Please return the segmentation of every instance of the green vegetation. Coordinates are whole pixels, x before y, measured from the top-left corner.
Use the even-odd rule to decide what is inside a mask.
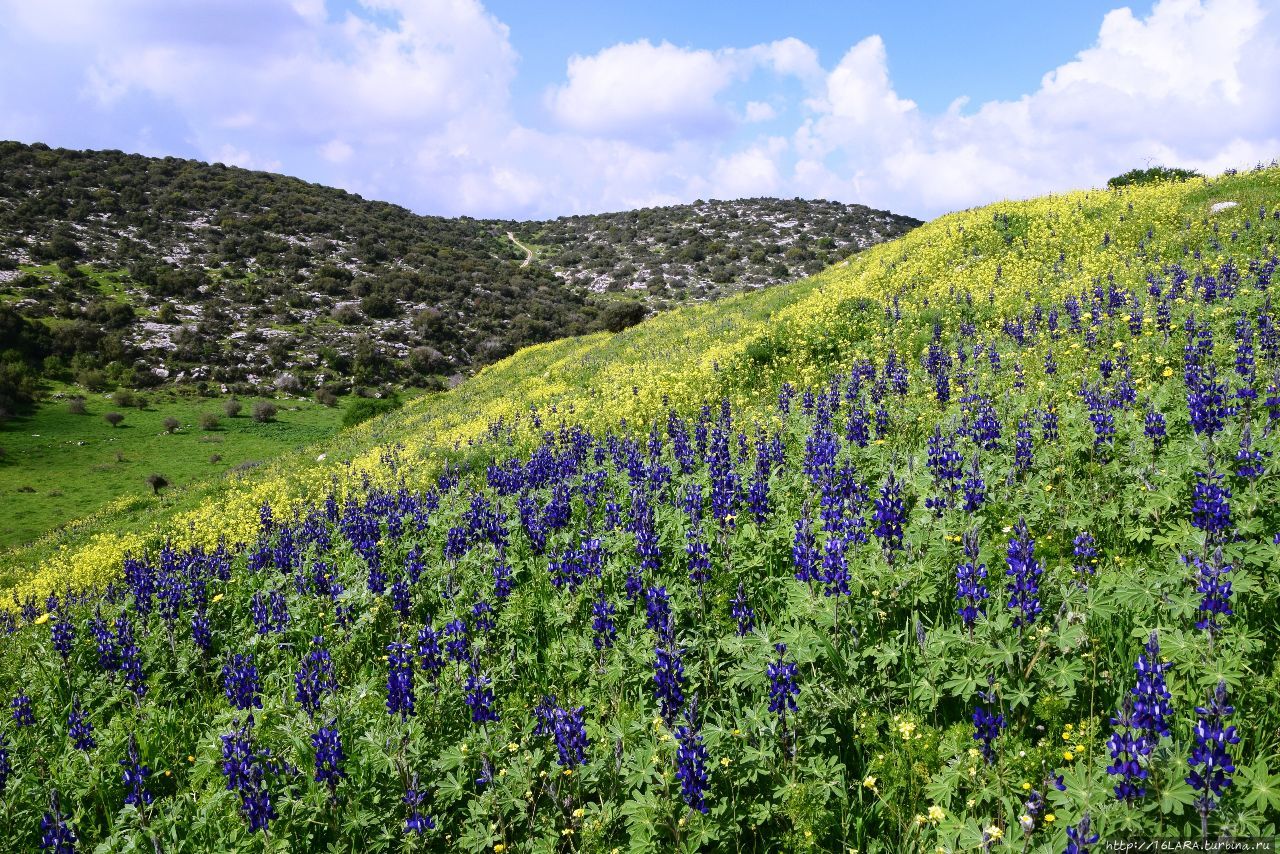
[[[393,395],[382,399],[355,397],[351,398],[342,413],[342,424],[344,428],[354,426],[378,415],[393,411],[401,406],[402,402],[398,396]]]
[[[259,465],[280,455],[283,451],[320,442],[339,430],[339,412],[307,400],[274,401],[279,410],[274,420],[261,424],[246,416],[220,419],[212,429],[201,428],[205,415],[222,412],[219,399],[152,393],[146,408],[123,409],[120,427],[109,426],[103,416],[121,408],[101,393],[84,399],[85,415],[73,414],[74,389],[60,386],[31,412],[0,424],[0,500],[4,507],[5,524],[0,527],[0,550],[21,544],[94,512],[118,499],[143,499],[132,505],[136,510],[154,505],[147,475],[160,473],[171,487],[181,487]],[[171,434],[165,431],[168,418],[179,424]],[[244,400],[251,406],[262,401]]]
[[[1156,166],[1143,169],[1134,169],[1108,180],[1108,186],[1113,189],[1123,187],[1173,181],[1184,181],[1203,176],[1198,171],[1173,167]]]

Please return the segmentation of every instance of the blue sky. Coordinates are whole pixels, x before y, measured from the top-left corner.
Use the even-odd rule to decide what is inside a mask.
[[[890,71],[900,92],[928,110],[941,111],[954,99],[965,94],[975,101],[1014,98],[1035,88],[1047,70],[1067,61],[1096,38],[1103,14],[1123,4],[1090,0],[1067,2],[932,2],[925,4],[799,0],[776,2],[706,3],[666,0],[646,2],[529,2],[525,0],[500,0],[485,5],[510,28],[512,42],[520,55],[519,76],[513,89],[524,103],[538,99],[543,88],[561,79],[569,55],[595,53],[614,44],[646,38],[654,42],[669,41],[678,46],[713,49],[726,45],[752,45],[792,35],[815,48],[821,59],[834,64],[854,43],[869,35],[881,34],[890,53]],[[1151,2],[1127,3],[1135,12],[1148,13]],[[527,120],[538,121],[537,110],[527,111]]]
[[[679,2],[605,3],[511,0],[0,0],[0,138],[191,157],[283,172],[431,213],[530,218],[748,195],[821,197],[870,204],[924,217],[1004,198],[1094,186],[1133,166],[1161,163],[1218,171],[1280,157],[1280,41],[1280,0],[1165,0],[1124,5],[1086,0],[1064,3]]]

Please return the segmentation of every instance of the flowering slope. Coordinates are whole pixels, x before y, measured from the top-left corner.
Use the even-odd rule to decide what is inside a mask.
[[[737,848],[1086,850],[1097,838],[1124,833],[1273,834],[1280,786],[1267,763],[1278,747],[1276,593],[1268,581],[1280,561],[1280,480],[1274,472],[1280,420],[1280,337],[1272,295],[1280,226],[1280,169],[1203,181],[1047,198],[952,214],[800,284],[663,316],[625,333],[531,347],[462,386],[346,435],[315,464],[279,466],[141,531],[103,530],[30,569],[17,565],[0,671],[11,714],[0,733],[0,783],[6,819],[24,845],[162,846],[170,850],[455,847],[472,850]]]

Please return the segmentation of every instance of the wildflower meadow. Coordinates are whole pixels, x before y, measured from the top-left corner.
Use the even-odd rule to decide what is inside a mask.
[[[5,568],[10,600],[0,620],[0,820],[15,851],[307,851],[1092,851],[1114,836],[1270,836],[1280,818],[1280,611],[1275,584],[1280,565],[1280,307],[1273,299],[1280,228],[1280,168],[1206,179],[1010,202],[946,216],[801,283],[663,315],[626,332],[541,345],[514,355],[452,392],[423,398],[341,436],[323,452],[263,469],[199,504],[135,528],[101,527]]]

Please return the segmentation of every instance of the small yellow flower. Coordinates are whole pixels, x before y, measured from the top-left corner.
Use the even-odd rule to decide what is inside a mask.
[[[573,811],[573,817],[577,819],[581,819],[584,815],[586,810],[580,807]]]
[[[877,779],[873,776],[867,776],[861,784],[866,788],[876,792]]]
[[[1054,813],[1049,813],[1045,815],[1044,820],[1047,823],[1052,823],[1057,819]]]
[[[941,822],[945,817],[945,811],[939,806],[935,804],[929,807],[928,813],[928,817],[934,824]]]
[[[1022,788],[1025,792],[1025,790],[1029,790],[1033,787],[1032,786],[1030,782],[1023,782],[1022,784]]]
[[[1003,837],[1003,831],[998,826],[990,825],[983,831],[988,838],[994,841],[1000,841]]]
[[[499,770],[499,777],[503,777],[507,776],[508,772],[507,769],[504,768]]]
[[[728,757],[721,757],[720,763],[723,767],[728,768],[731,764],[732,760]]]
[[[216,603],[220,601],[224,598],[224,593],[217,593],[211,600],[212,603]]]
[[[510,753],[515,753],[518,749],[518,745],[514,742],[508,742],[507,748]]]
[[[502,843],[498,843],[494,845],[494,850],[495,854],[502,854],[506,849],[506,845]]]
[[[195,759],[194,755],[188,755],[186,760],[190,763],[194,763]]]
[[[46,612],[32,622],[33,625],[41,625],[48,622],[52,615],[48,612]]]
[[[1063,752],[1063,759],[1068,762],[1074,761],[1074,754],[1069,750]]]

